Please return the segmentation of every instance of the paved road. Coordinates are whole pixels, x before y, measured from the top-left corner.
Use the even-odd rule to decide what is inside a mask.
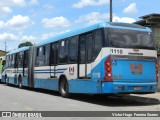
[[[75,95],[71,98],[67,99],[68,98],[63,98],[56,92],[44,90],[39,90],[24,88],[26,89],[20,89],[14,86],[7,86],[4,84],[0,84],[0,111],[123,111],[145,111],[149,110],[156,111],[160,111],[160,93],[145,95],[129,95],[109,96],[103,96],[83,95]]]

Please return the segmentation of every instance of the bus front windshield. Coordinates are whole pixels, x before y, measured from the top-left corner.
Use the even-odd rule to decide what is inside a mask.
[[[155,45],[155,41],[153,40],[152,33],[150,32],[146,32],[133,30],[121,29],[110,28],[109,30],[108,28],[106,33],[108,33],[109,45],[112,47],[123,48],[127,48],[144,49],[149,49],[154,50],[156,49]]]

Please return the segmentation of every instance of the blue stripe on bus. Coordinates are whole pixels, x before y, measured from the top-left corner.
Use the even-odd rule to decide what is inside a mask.
[[[67,70],[67,68],[62,68],[64,69],[58,69],[54,70],[56,69],[53,69],[49,70],[51,69],[41,70],[34,70],[34,74],[35,72],[38,73],[48,73],[46,72],[50,73],[54,73],[55,70],[57,74],[58,73],[62,73],[65,71],[62,72],[62,70]],[[11,73],[23,73],[23,70],[13,70],[14,71]],[[8,72],[12,71],[12,70],[7,70],[4,72]],[[24,71],[24,73],[28,73],[28,69],[27,71]]]
[[[62,68],[64,69],[56,69],[59,70],[67,70],[67,68]]]
[[[48,74],[53,73],[55,73],[53,72],[34,72],[34,74],[41,74],[39,73],[44,74],[50,73]],[[56,73],[54,74],[61,73],[65,73],[63,72],[55,72]]]
[[[55,69],[57,70],[53,69],[49,69],[37,70],[33,70],[36,71],[58,71],[63,70],[67,70],[67,68],[62,68],[64,69]]]

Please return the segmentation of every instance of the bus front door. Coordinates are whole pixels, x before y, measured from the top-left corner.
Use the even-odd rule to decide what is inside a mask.
[[[27,77],[28,73],[27,75],[28,71],[28,59],[29,55],[28,57],[28,51],[25,51],[24,53],[24,57],[23,61],[24,59],[23,63],[24,61],[23,66],[23,77]]]
[[[81,36],[79,42],[79,54],[77,55],[79,55],[78,59],[79,57],[78,68],[78,78],[81,79],[91,79],[91,63],[92,53],[91,55],[92,49],[92,41],[93,37],[92,39],[92,34],[86,34],[88,35]]]
[[[58,59],[57,61],[58,55],[58,43],[53,43],[51,46],[51,61],[50,66],[51,64],[50,71],[50,78],[57,78],[57,72],[56,74],[57,70],[56,72],[57,63]]]

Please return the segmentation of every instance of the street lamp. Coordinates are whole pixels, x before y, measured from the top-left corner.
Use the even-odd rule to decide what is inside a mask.
[[[112,22],[112,0],[110,0],[110,22]]]

